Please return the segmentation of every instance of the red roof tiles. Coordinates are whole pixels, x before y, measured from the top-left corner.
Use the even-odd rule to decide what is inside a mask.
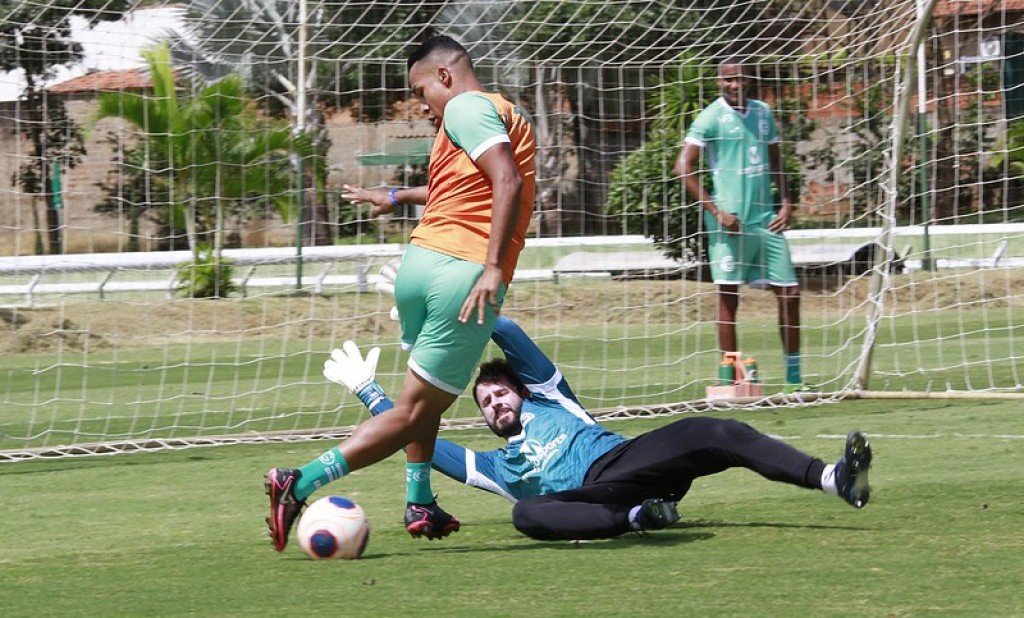
[[[141,69],[130,69],[121,71],[96,71],[51,86],[46,90],[51,93],[62,94],[73,94],[106,91],[117,91],[147,89],[151,87],[151,81],[147,73]]]

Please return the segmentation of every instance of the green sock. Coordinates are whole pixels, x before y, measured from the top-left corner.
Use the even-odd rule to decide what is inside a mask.
[[[790,384],[802,384],[800,353],[784,353],[786,372],[786,381]]]
[[[430,480],[431,462],[423,462],[421,463],[406,463],[406,470],[407,496],[407,502],[415,504],[424,505],[430,504],[435,500],[431,488]]]
[[[301,475],[294,488],[295,497],[301,501],[323,486],[348,474],[350,470],[346,461],[339,449],[335,447],[300,468]]]

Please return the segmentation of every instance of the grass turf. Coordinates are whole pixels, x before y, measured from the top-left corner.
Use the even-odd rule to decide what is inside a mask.
[[[442,504],[465,521],[462,532],[438,542],[408,539],[401,526],[404,466],[399,456],[354,474],[328,489],[356,499],[369,513],[373,529],[366,557],[354,562],[306,561],[295,541],[280,555],[272,550],[263,523],[267,508],[260,475],[272,465],[300,465],[331,445],[327,443],[269,444],[0,465],[5,500],[0,575],[0,607],[6,617],[48,615],[243,616],[327,614],[390,616],[747,615],[810,616],[1018,615],[1024,612],[1017,576],[1024,571],[1024,509],[1019,498],[1024,492],[1024,425],[1017,402],[861,401],[793,409],[729,413],[830,462],[840,454],[846,431],[856,426],[870,435],[875,452],[872,502],[861,511],[818,493],[769,482],[747,471],[735,470],[698,480],[681,506],[683,521],[666,531],[591,543],[539,543],[520,536],[510,525],[509,502],[434,475]],[[673,420],[666,418],[609,423],[609,427],[631,436]],[[480,449],[496,447],[497,440],[479,432],[449,432],[446,436]]]

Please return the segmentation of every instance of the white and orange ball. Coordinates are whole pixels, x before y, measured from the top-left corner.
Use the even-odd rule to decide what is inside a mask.
[[[329,496],[319,499],[306,508],[298,523],[297,532],[300,544],[304,552],[312,559],[359,559],[364,552],[369,538],[370,529],[369,522],[362,508],[350,499],[338,496]]]

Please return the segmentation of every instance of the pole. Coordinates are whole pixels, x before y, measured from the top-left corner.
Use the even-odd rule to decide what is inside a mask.
[[[65,213],[63,213],[63,207],[61,177],[61,169],[58,161],[56,158],[52,161],[51,168],[51,189],[52,207],[54,215],[54,220],[56,224],[56,230],[53,237],[56,241],[56,247],[51,250],[51,253],[60,254],[64,254],[64,227]]]
[[[872,274],[867,323],[855,380],[854,387],[861,390],[867,390],[872,372],[873,355],[884,307],[885,292],[890,287],[891,267],[893,256],[892,238],[897,203],[899,198],[899,182],[901,170],[899,162],[903,160],[905,136],[904,131],[909,122],[911,111],[910,98],[916,85],[912,77],[917,67],[913,60],[913,51],[919,50],[931,21],[930,17],[937,0],[923,0],[926,4],[914,26],[905,54],[897,66],[895,112],[892,127],[890,166],[886,189],[887,200],[885,205],[883,229],[879,243],[885,250],[885,258],[881,264],[876,264]]]
[[[307,0],[299,0],[297,70],[296,117],[295,131],[298,136],[305,132],[306,78]],[[305,186],[304,165],[301,156],[296,156],[295,164],[297,192],[296,257],[296,291],[300,291],[302,287],[303,263],[302,255],[303,243],[303,228],[305,217]]]
[[[925,46],[922,41],[917,50],[917,80],[920,188],[921,196],[920,219],[923,230],[923,244],[922,269],[929,271],[934,271],[934,266],[931,256],[930,235],[929,231],[931,219],[933,193],[930,189],[928,167],[930,163],[929,158],[929,146],[927,114],[926,53]],[[925,17],[926,5],[929,0],[917,0],[916,5],[917,18],[920,23]]]

